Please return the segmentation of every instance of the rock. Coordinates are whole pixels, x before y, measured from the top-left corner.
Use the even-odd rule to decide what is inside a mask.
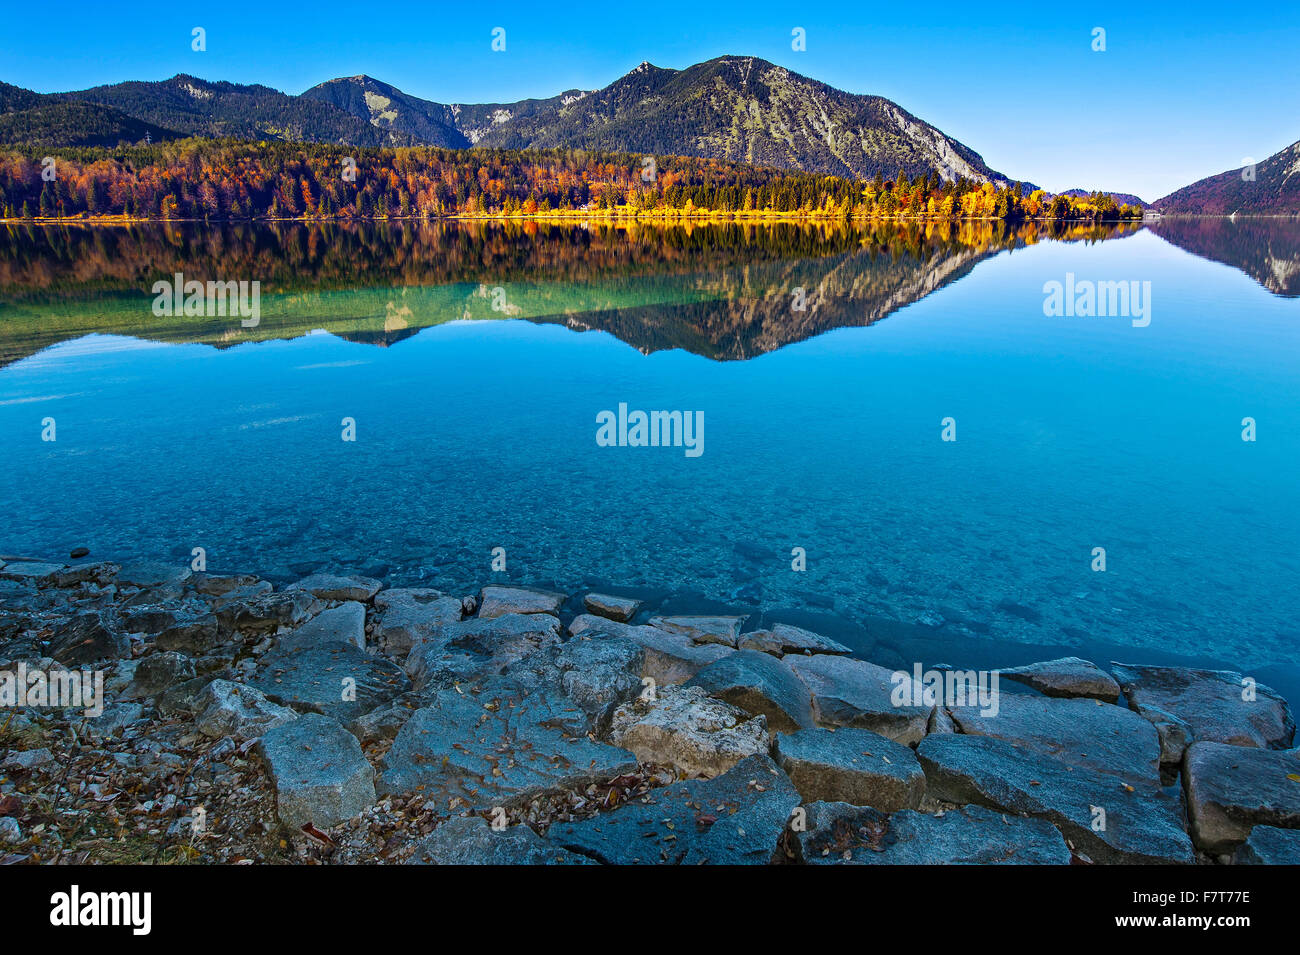
[[[749,649],[780,656],[787,654],[809,654],[822,653],[846,655],[852,652],[849,648],[831,639],[807,630],[787,624],[775,624],[771,629],[755,631],[740,635],[738,645],[740,649]]]
[[[128,727],[142,719],[144,715],[144,707],[141,703],[125,702],[105,704],[102,714],[89,720],[92,731],[100,737],[108,737],[113,735],[117,732]]]
[[[1300,751],[1273,751],[1221,743],[1197,741],[1188,746],[1184,760],[1183,783],[1192,835],[1198,847],[1209,854],[1230,853],[1248,838],[1253,827],[1258,825],[1300,830]]]
[[[337,601],[355,601],[364,603],[374,597],[381,590],[382,582],[373,578],[356,576],[345,576],[317,573],[309,576],[291,586],[296,589],[306,590],[322,600]]]
[[[1114,678],[1091,662],[1073,656],[1000,671],[1001,677],[1028,685],[1049,697],[1079,697],[1096,699],[1111,703],[1119,701],[1120,688]]]
[[[866,730],[851,728],[813,728],[776,737],[774,757],[796,788],[804,802],[826,801],[873,807],[884,812],[917,808],[925,791],[925,776],[913,751],[908,747]]]
[[[213,610],[219,612],[245,601],[272,593],[274,589],[270,582],[254,578],[252,584],[232,589],[211,597],[210,602]]]
[[[917,755],[926,776],[928,794],[938,799],[959,804],[974,803],[1006,813],[1045,819],[1061,830],[1080,852],[1100,863],[1192,863],[1195,858],[1190,839],[1183,830],[1180,803],[1151,785],[1129,788],[1119,777],[1072,765],[996,737],[955,734],[928,735],[917,747]],[[1104,829],[1094,830],[1093,825],[1103,822]]]
[[[378,791],[387,794],[421,791],[445,805],[456,797],[474,812],[523,805],[547,793],[581,788],[636,770],[636,761],[631,753],[572,732],[575,707],[566,700],[543,693],[523,693],[501,688],[475,693],[448,688],[431,693],[428,704],[412,713],[385,756]],[[586,715],[575,711],[581,722]]]
[[[289,650],[306,648],[331,643],[344,643],[365,650],[365,636],[366,609],[364,603],[349,601],[332,608],[324,610],[294,630],[278,635],[275,643],[282,649]]]
[[[753,716],[764,715],[772,732],[789,732],[814,726],[810,689],[786,666],[774,656],[752,650],[742,650],[709,664],[684,685],[702,687],[711,695],[738,707]]]
[[[876,810],[840,802],[817,802],[807,805],[806,831],[792,833],[796,861],[814,865],[842,864],[929,865],[978,864],[1070,865],[1071,854],[1060,832],[1047,821],[1006,815],[978,806],[963,806],[938,815],[906,810],[887,815]]]
[[[491,619],[509,614],[549,614],[558,617],[559,610],[566,598],[565,594],[530,588],[491,585],[483,588],[480,595],[478,615],[479,619]]]
[[[738,763],[729,772],[709,780],[691,780],[649,790],[642,799],[576,822],[556,822],[546,833],[548,842],[610,865],[653,864],[769,864],[775,859],[782,833],[800,797],[778,767],[766,756],[752,756]]]
[[[400,657],[407,655],[412,648],[439,637],[444,627],[461,620],[461,601],[436,590],[420,588],[400,588],[380,592],[375,598],[374,605],[379,617],[374,632],[375,641],[383,652]]]
[[[1190,727],[1195,740],[1284,750],[1294,744],[1295,724],[1288,704],[1280,694],[1263,684],[1252,684],[1255,700],[1246,700],[1245,676],[1232,671],[1215,671],[1173,667],[1142,666],[1113,663],[1112,667],[1131,708],[1142,715],[1147,708],[1154,707],[1183,721]]]
[[[192,655],[200,655],[212,649],[222,641],[216,615],[210,613],[199,617],[181,621],[159,633],[155,639],[154,644],[158,649],[175,651]]]
[[[48,581],[64,569],[64,565],[41,562],[10,562],[0,569],[0,580],[7,580],[22,583],[40,585]]]
[[[191,577],[192,571],[186,566],[153,561],[145,561],[122,565],[116,575],[115,581],[119,586],[146,589],[181,585]]]
[[[740,708],[709,696],[704,688],[667,686],[659,690],[653,700],[636,700],[619,707],[612,716],[609,733],[611,742],[633,752],[641,763],[672,767],[689,776],[718,777],[746,757],[770,752],[771,744],[764,717],[751,718]]]
[[[216,679],[207,684],[195,697],[195,728],[206,736],[218,739],[228,736],[240,741],[260,736],[268,731],[298,718],[298,713],[291,709],[272,703],[257,689],[222,679]]]
[[[8,843],[12,845],[20,843],[23,837],[22,830],[18,820],[8,816],[4,816],[0,818],[0,844]]]
[[[1237,851],[1234,860],[1235,864],[1254,865],[1300,865],[1300,829],[1286,829],[1260,825],[1253,828],[1249,837]]]
[[[249,682],[269,699],[302,712],[318,712],[345,722],[370,711],[410,689],[410,684],[400,667],[385,659],[367,654],[350,644],[329,643],[297,650],[273,650],[264,657],[255,677]]]
[[[1139,714],[1153,724],[1157,731],[1160,745],[1160,761],[1163,766],[1175,766],[1182,763],[1185,751],[1193,738],[1193,731],[1186,722],[1158,707],[1145,705]]]
[[[198,593],[210,596],[223,596],[233,591],[250,588],[263,583],[267,592],[272,589],[270,584],[260,580],[254,575],[248,574],[216,575],[205,573],[196,573],[190,578],[189,583]]]
[[[709,615],[683,615],[679,616],[655,616],[650,619],[649,625],[662,630],[687,636],[695,643],[716,643],[735,648],[738,642],[741,626],[745,620],[745,616]]]
[[[57,629],[48,649],[49,656],[66,665],[90,664],[109,659],[127,656],[130,644],[124,634],[120,633],[106,612],[89,612],[79,614]]]
[[[687,635],[665,631],[654,627],[622,624],[592,615],[577,616],[568,628],[573,635],[603,633],[627,638],[640,645],[645,651],[645,662],[642,676],[652,679],[659,685],[680,684],[689,679],[706,666],[734,652],[731,648],[717,644],[696,645]]]
[[[117,564],[109,562],[100,562],[73,567],[64,568],[46,578],[46,582],[58,588],[67,588],[76,587],[84,583],[92,583],[100,587],[112,584],[120,568]]]
[[[193,679],[171,685],[156,698],[155,705],[159,715],[167,717],[179,714],[193,714],[198,703],[198,699],[204,688],[216,677],[213,673],[197,676]]]
[[[347,728],[363,744],[385,740],[394,739],[413,711],[412,707],[399,701],[394,701],[368,713],[356,717],[347,724]]]
[[[55,761],[52,751],[46,747],[14,752],[8,755],[0,765],[0,769],[10,772],[28,772],[32,770],[51,765]]]
[[[357,739],[342,728],[335,720],[315,714],[309,714],[266,731],[260,745],[276,790],[278,818],[286,826],[297,828],[310,823],[323,830],[356,816],[374,803],[376,798],[372,768],[365,758]]]
[[[976,707],[946,707],[960,733],[997,737],[1019,745],[1026,749],[1059,759],[1070,765],[1110,774],[1127,782],[1159,785],[1160,746],[1155,728],[1143,718],[1125,708],[1091,699],[1067,699],[1014,694],[999,694],[997,713],[986,715]]]
[[[526,825],[513,825],[499,831],[493,830],[486,820],[478,816],[452,817],[419,843],[408,864],[457,865],[573,865],[594,864],[591,860],[556,847],[538,835]]]
[[[588,713],[597,714],[633,698],[641,691],[645,651],[639,644],[625,638],[597,634],[591,637],[585,635],[574,638],[562,646],[555,661],[562,672],[562,685],[564,693]]]
[[[927,735],[938,733],[950,733],[957,732],[956,726],[945,706],[935,706],[929,720],[927,727]]]
[[[297,627],[320,611],[324,605],[315,597],[305,590],[287,590],[279,592],[264,593],[233,601],[222,606],[217,611],[218,622],[228,629],[254,632],[273,631],[280,627]]]
[[[584,598],[584,606],[590,613],[619,622],[627,622],[633,617],[643,602],[639,600],[599,593],[589,593]]]
[[[430,639],[414,648],[406,659],[406,670],[418,690],[437,681],[460,681],[501,672],[507,666],[542,649],[557,645],[560,641],[560,625],[558,619],[547,614],[511,614],[485,619],[481,616],[443,626],[437,639]]]
[[[792,655],[782,660],[811,690],[814,719],[819,726],[846,726],[867,729],[906,745],[913,745],[925,736],[932,706],[895,706],[892,697],[896,680],[894,671],[858,659],[826,654],[809,656]],[[912,699],[920,699],[921,687],[913,686]],[[896,679],[915,682],[910,674],[902,673]]]
[[[179,653],[169,651],[152,654],[141,659],[135,670],[133,680],[124,693],[124,698],[130,700],[152,699],[162,694],[169,686],[195,678],[195,667],[191,660]]]

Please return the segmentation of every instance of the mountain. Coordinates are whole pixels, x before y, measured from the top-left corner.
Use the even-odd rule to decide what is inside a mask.
[[[190,135],[209,137],[227,136],[255,140],[271,139],[372,146],[421,145],[420,138],[377,127],[330,104],[307,98],[292,96],[264,86],[205,81],[182,73],[170,79],[156,82],[132,81],[57,95],[61,100],[97,103],[158,126]]]
[[[0,142],[46,147],[65,146],[113,146],[121,142],[136,142],[150,137],[154,142],[177,137],[177,133],[127,115],[113,108],[85,102],[65,102],[58,96],[38,93],[0,82]]]
[[[1245,215],[1300,215],[1300,142],[1296,142],[1255,165],[1253,180],[1242,177],[1246,166],[1197,181],[1154,202],[1151,207],[1162,214]]]
[[[182,74],[160,82],[133,81],[49,96],[58,101],[96,104],[157,128],[187,135],[381,146],[428,145],[443,147],[574,148],[695,156],[859,178],[895,175],[901,167],[912,177],[937,169],[946,180],[961,177],[1005,185],[1010,178],[989,168],[979,154],[883,97],[846,93],[756,57],[724,56],[677,71],[645,63],[598,91],[569,90],[548,98],[489,104],[442,104],[416,97],[366,75],[334,79],[293,96],[262,86],[206,81]],[[5,85],[0,100],[32,108],[31,92]]]
[[[1135,206],[1147,206],[1144,201],[1135,195],[1126,193],[1102,191],[1104,195],[1108,195],[1119,205],[1129,204]],[[1083,198],[1093,195],[1095,191],[1075,188],[1063,191],[1062,195]]]
[[[978,154],[883,97],[847,93],[754,57],[723,56],[682,70],[664,69],[645,63],[601,90],[531,102],[527,112],[505,107],[507,113],[481,135],[476,145],[510,147],[573,147],[690,155],[867,179],[879,172],[891,177],[902,167],[910,176],[938,169],[945,179],[968,178],[1008,184],[1009,178],[990,169]]]
[[[1243,272],[1274,294],[1295,298],[1300,297],[1300,231],[1292,223],[1248,218],[1230,219],[1219,216],[1211,218],[1168,217],[1150,223],[1150,229],[1163,239],[1195,255],[1231,266]]]

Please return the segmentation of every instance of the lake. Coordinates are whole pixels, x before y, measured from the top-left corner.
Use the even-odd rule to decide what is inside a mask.
[[[813,626],[887,663],[1010,665],[1067,653],[1133,662],[1181,661],[1243,668],[1300,700],[1300,502],[1300,224],[1167,220],[1127,231],[1015,229],[983,223],[921,227],[694,226],[665,229],[500,225],[0,227],[0,554],[57,557],[84,545],[98,558],[188,560],[202,546],[211,570],[250,570],[283,582],[326,567],[467,593],[500,578],[576,592],[592,586],[641,596],[673,611],[728,609]],[[153,285],[180,272],[185,279],[260,282],[260,315],[252,327],[235,316],[155,315]],[[676,410],[703,424],[697,448],[598,443],[598,414]],[[1134,297],[1122,315],[1046,315],[1047,284],[1121,283]],[[504,548],[505,572],[491,571],[494,548]]]

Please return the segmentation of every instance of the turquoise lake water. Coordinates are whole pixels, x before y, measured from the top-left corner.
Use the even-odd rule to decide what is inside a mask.
[[[680,349],[644,353],[609,333],[528,320],[451,321],[381,347],[320,332],[220,349],[111,333],[72,337],[0,368],[0,553],[57,556],[83,544],[97,557],[189,560],[192,547],[205,547],[210,569],[250,569],[285,581],[324,566],[467,593],[497,577],[576,592],[588,586],[631,588],[678,608],[736,608],[848,628],[882,625],[941,647],[1121,648],[1136,662],[1169,655],[1260,669],[1283,685],[1294,678],[1300,625],[1300,300],[1273,294],[1235,268],[1198,258],[1146,231],[1108,242],[1041,243],[984,258],[967,273],[867,327],[839,327],[741,360],[719,361]],[[1125,317],[1045,318],[1043,284],[1075,278],[1151,282],[1151,324],[1138,329]],[[619,407],[703,412],[703,450],[598,446],[596,415]],[[506,548],[507,573],[489,572],[492,548]],[[793,547],[806,549],[807,571],[791,570]],[[57,441],[41,441],[43,418],[56,419]],[[941,441],[941,420],[954,418],[957,441]],[[1256,419],[1257,441],[1242,441],[1244,417]],[[356,420],[356,442],[341,440],[343,418]],[[1106,571],[1093,571],[1093,548],[1106,548]]]

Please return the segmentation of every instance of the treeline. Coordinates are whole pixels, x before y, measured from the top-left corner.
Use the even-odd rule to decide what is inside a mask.
[[[245,220],[250,219],[364,219],[596,214],[614,217],[779,216],[837,219],[878,217],[999,219],[1011,222],[1037,218],[1106,221],[1141,218],[1141,208],[1117,205],[1108,195],[1048,197],[1041,189],[1026,196],[1019,184],[1002,189],[966,180],[944,182],[936,171],[910,180],[906,172],[869,182],[692,157],[651,157],[581,150],[460,150],[417,147],[392,149],[227,140],[187,139],[166,143],[108,148],[63,149],[47,157],[0,152],[0,210],[5,218],[61,218],[111,216],[139,219]]]

